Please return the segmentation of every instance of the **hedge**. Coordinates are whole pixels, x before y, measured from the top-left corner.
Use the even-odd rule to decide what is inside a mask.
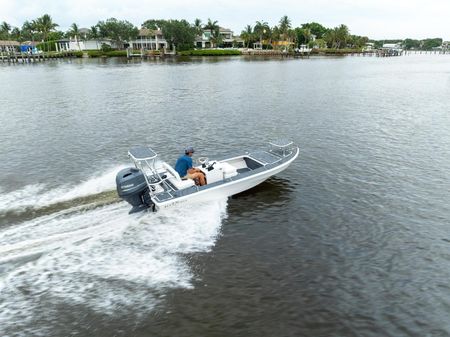
[[[201,49],[197,50],[193,50],[183,51],[178,52],[178,55],[183,56],[220,56],[237,55],[241,55],[241,53],[239,50],[231,49]]]
[[[88,50],[84,52],[82,51],[73,52],[76,57],[82,57],[84,53],[88,53],[87,54],[90,58],[107,57],[125,57],[127,56],[127,52],[123,50],[104,51],[98,50]]]
[[[58,41],[45,41],[47,42],[42,42],[36,45],[36,48],[43,51],[56,51],[56,47],[55,43]]]

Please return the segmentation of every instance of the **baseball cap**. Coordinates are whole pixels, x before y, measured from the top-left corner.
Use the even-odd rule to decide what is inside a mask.
[[[187,146],[185,149],[185,153],[193,153],[195,152],[193,147],[191,146]]]

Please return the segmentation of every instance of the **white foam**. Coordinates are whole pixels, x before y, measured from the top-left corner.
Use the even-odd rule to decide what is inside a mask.
[[[226,199],[189,208],[177,207],[160,212],[128,215],[129,205],[123,202],[87,211],[66,210],[19,224],[0,232],[0,267],[3,271],[0,281],[0,327],[17,331],[27,331],[33,319],[39,319],[42,325],[33,329],[33,333],[45,335],[51,330],[51,323],[46,324],[46,316],[59,305],[82,305],[102,313],[118,315],[123,311],[131,310],[145,314],[155,306],[168,288],[191,288],[193,275],[183,254],[209,251],[219,235],[221,222],[226,213]]]
[[[107,170],[102,173],[89,178],[88,180],[80,182],[76,185],[68,185],[62,186],[48,190],[46,184],[39,184],[29,185],[19,190],[0,194],[0,212],[15,210],[22,210],[25,208],[39,208],[50,205],[104,192],[115,188],[115,177],[118,171],[126,166],[122,165]]]

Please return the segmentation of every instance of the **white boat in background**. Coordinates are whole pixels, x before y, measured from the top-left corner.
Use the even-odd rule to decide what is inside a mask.
[[[160,160],[157,154],[152,149],[142,146],[136,146],[129,150],[128,154],[134,163],[136,167],[121,170],[116,177],[118,195],[132,205],[131,213],[147,209],[158,210],[187,202],[203,202],[231,196],[249,189],[263,182],[272,176],[286,169],[297,157],[300,149],[291,141],[285,140],[278,140],[270,143],[267,149],[249,152],[233,157],[221,160],[210,160],[204,157],[199,159],[199,168],[205,175],[207,184],[203,186],[197,186],[192,179],[182,179],[172,166]]]

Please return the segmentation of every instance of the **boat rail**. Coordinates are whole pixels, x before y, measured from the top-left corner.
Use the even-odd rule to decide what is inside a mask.
[[[154,195],[156,190],[156,186],[162,184],[165,186],[165,191],[169,193],[174,190],[173,188],[167,181],[169,178],[167,174],[162,174],[167,171],[162,166],[157,168],[157,162],[159,162],[157,153],[148,147],[140,146],[135,146],[128,151],[128,154],[134,163],[135,167],[140,170],[143,174],[150,191],[150,195]]]
[[[282,138],[280,138],[269,142],[269,152],[281,155],[284,157],[290,154],[296,147],[292,141],[288,139]]]

